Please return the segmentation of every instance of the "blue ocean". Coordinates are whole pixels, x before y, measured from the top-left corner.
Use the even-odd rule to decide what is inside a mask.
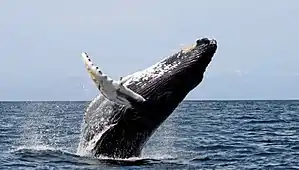
[[[84,112],[89,102],[31,102],[0,102],[0,169],[129,169],[299,169],[299,101],[184,101],[160,127],[151,138],[144,149],[141,157],[119,160],[104,158],[83,157],[76,153],[79,141]]]

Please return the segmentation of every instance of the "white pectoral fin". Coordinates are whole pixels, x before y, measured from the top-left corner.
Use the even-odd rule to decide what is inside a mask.
[[[119,92],[125,95],[126,96],[131,98],[135,100],[140,102],[144,102],[145,100],[142,96],[137,93],[136,93],[127,87],[122,84],[120,84]]]
[[[140,95],[123,85],[122,81],[117,82],[113,80],[106,75],[104,75],[102,71],[98,67],[93,64],[90,58],[87,54],[88,53],[82,53],[82,57],[84,61],[87,70],[92,79],[104,97],[105,97],[111,101],[122,105],[126,105],[130,106],[130,100],[141,101],[141,102],[146,100]]]
[[[99,89],[100,88],[101,80],[100,82],[101,78],[100,77],[102,76],[102,72],[100,71],[98,67],[93,64],[90,58],[87,54],[88,53],[83,52],[81,55],[83,59],[84,63],[89,74],[92,79]]]

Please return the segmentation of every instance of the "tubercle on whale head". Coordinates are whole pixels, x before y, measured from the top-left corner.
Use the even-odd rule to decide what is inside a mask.
[[[217,41],[213,39],[209,40],[208,38],[202,38],[196,40],[195,44],[188,48],[183,49],[178,53],[182,53],[186,56],[181,57],[183,60],[185,57],[185,62],[188,61],[196,62],[200,62],[201,60],[201,58],[212,58],[217,49]]]
[[[189,73],[193,73],[193,74],[197,72],[200,74],[204,74],[204,73],[206,69],[210,63],[213,57],[216,52],[217,48],[217,41],[213,39],[209,40],[208,38],[200,38],[202,39],[197,39],[195,44],[188,51],[184,51],[185,59],[184,61],[187,66],[188,67],[184,67],[187,71],[188,69],[190,70]],[[194,75],[195,77],[197,76],[195,75]]]

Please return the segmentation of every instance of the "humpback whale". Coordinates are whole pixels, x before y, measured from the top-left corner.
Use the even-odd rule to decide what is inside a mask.
[[[138,71],[117,81],[104,74],[101,69],[92,62],[90,56],[86,53],[82,53],[82,57],[84,61],[87,71],[100,92],[98,96],[93,100],[89,104],[85,111],[80,141],[77,152],[88,154],[96,157],[101,156],[116,158],[121,158],[138,157],[146,143],[156,130],[171,114],[184,99],[188,93],[203,81],[204,74],[214,55],[217,49],[217,41],[213,39],[202,38],[196,40],[193,46],[181,50],[146,69]]]

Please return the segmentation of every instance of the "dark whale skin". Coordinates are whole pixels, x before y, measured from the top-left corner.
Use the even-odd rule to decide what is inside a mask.
[[[123,158],[136,157],[140,156],[142,150],[145,144],[155,131],[171,114],[184,99],[186,95],[202,82],[205,72],[217,49],[217,44],[216,40],[212,40],[205,38],[197,40],[194,46],[176,53],[161,61],[149,68],[123,78],[124,84],[129,88],[144,97],[147,101],[143,102],[136,102],[130,99],[131,107],[115,104],[104,97],[100,95],[92,101],[86,111],[82,131],[82,135],[78,150],[84,150],[94,156],[101,156],[113,158]]]

